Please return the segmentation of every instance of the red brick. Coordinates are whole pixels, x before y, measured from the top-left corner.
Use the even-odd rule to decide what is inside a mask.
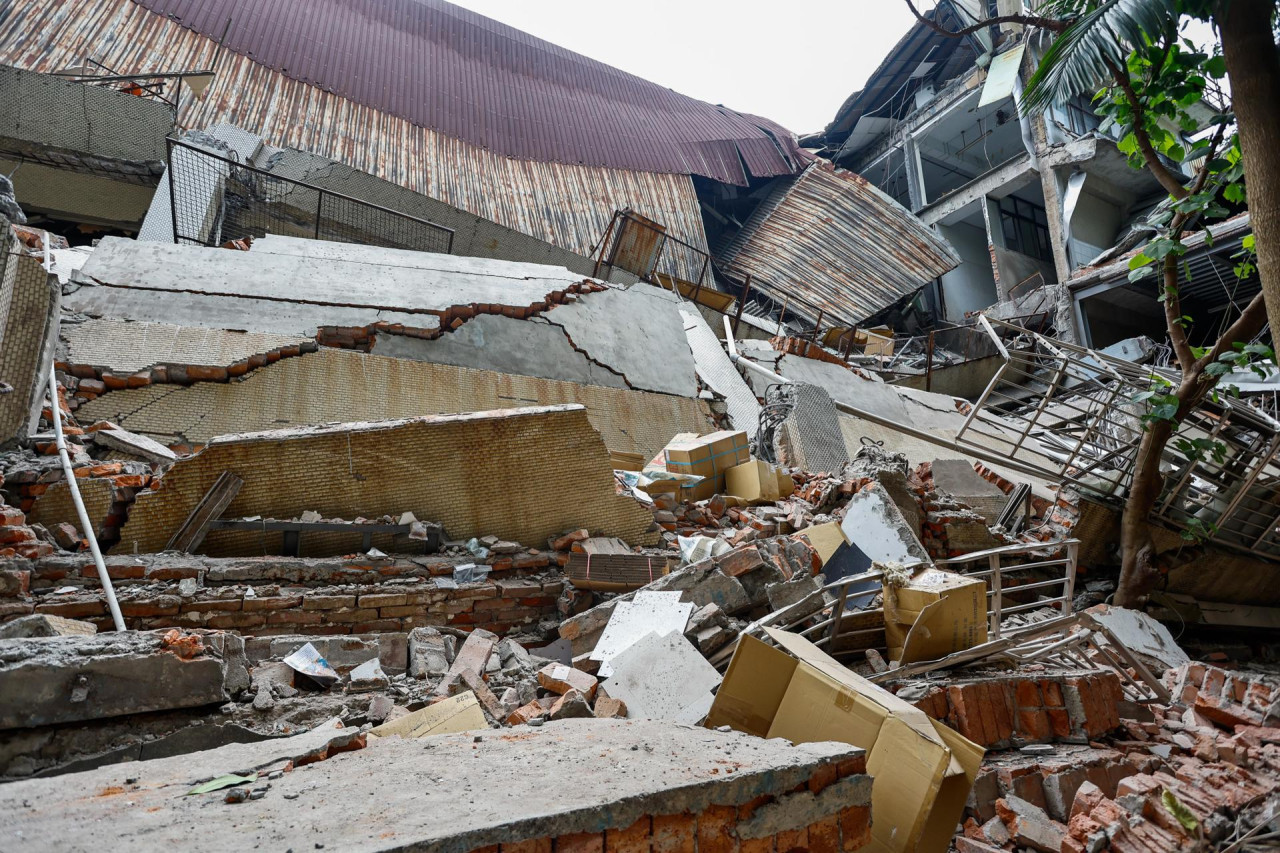
[[[188,578],[197,578],[199,574],[199,570],[194,567],[147,567],[145,571],[145,576],[149,579],[170,581]]]
[[[838,767],[837,763],[827,763],[818,768],[808,781],[808,788],[813,794],[818,794],[829,785],[836,781],[839,776]]]
[[[843,778],[855,775],[862,775],[866,773],[866,755],[864,751],[861,754],[844,758],[839,761],[837,766],[838,770],[838,777]]]
[[[266,626],[266,614],[256,613],[233,612],[235,613],[220,613],[211,617],[207,621],[207,627],[217,629],[248,629]]]
[[[690,814],[653,816],[652,847],[653,853],[695,853],[696,845],[696,825],[694,816]]]
[[[145,577],[145,567],[140,565],[121,565],[117,566],[106,565],[108,576],[113,580],[140,579]],[[90,563],[82,567],[81,572],[82,577],[90,579],[98,579],[98,571],[95,564]]]
[[[1048,742],[1052,740],[1053,728],[1046,711],[1037,709],[1018,709],[1018,732],[1022,737],[1035,742]]]
[[[32,542],[36,541],[36,537],[34,532],[31,528],[23,526],[17,527],[6,527],[0,528],[0,545],[13,545]]]
[[[722,555],[715,560],[716,565],[723,574],[734,577],[756,569],[763,565],[764,561],[757,547],[753,545],[742,546]]]
[[[551,839],[547,838],[511,843],[503,843],[500,848],[501,853],[552,853],[553,843]]]
[[[759,839],[742,839],[739,843],[739,853],[775,853],[775,842],[773,836],[769,836]]]
[[[302,601],[302,596],[268,596],[242,599],[242,610],[247,611],[253,611],[264,610],[279,611],[298,607]]]
[[[1036,682],[1028,680],[1018,680],[1016,684],[1016,697],[1018,709],[1027,708],[1037,708],[1043,705],[1041,693]]]
[[[713,806],[707,808],[697,816],[697,853],[736,853],[738,848],[734,831],[736,822],[737,810],[735,806]]]
[[[650,853],[651,818],[646,816],[641,818],[625,829],[610,829],[605,834],[605,853]]]
[[[184,368],[188,378],[192,381],[226,381],[228,377],[227,368],[221,367],[194,365],[189,365]]]
[[[801,829],[777,833],[775,840],[777,853],[802,853],[809,850],[809,842],[808,827]]]
[[[555,853],[604,853],[604,835],[600,833],[579,833],[557,837],[555,844]]]
[[[808,829],[809,850],[813,853],[841,853],[840,830],[839,815],[832,815],[810,825]]]
[[[841,847],[845,853],[859,849],[870,841],[871,825],[870,805],[842,809],[840,813]]]
[[[0,526],[9,527],[25,525],[25,514],[15,507],[7,506],[0,506]]]

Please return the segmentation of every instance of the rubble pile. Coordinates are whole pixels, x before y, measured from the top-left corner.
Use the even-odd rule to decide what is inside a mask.
[[[1072,286],[1069,267],[1103,240],[1099,174],[1138,211],[1157,202],[1090,164],[1111,141],[997,108],[1025,45],[1020,27],[986,28],[921,65],[899,51],[934,54],[945,5],[875,73],[876,91],[908,94],[875,107],[856,94],[811,149],[767,121],[692,100],[583,59],[435,0],[410,4],[439,40],[401,31],[386,44],[415,46],[454,100],[512,120],[491,132],[448,136],[422,100],[365,103],[311,53],[338,15],[317,2],[317,35],[288,57],[232,28],[214,42],[205,20],[117,0],[94,18],[120,23],[158,64],[141,85],[81,38],[72,61],[58,32],[19,10],[7,24],[57,75],[1,66],[0,155],[16,158],[0,212],[0,849],[75,848],[360,850],[981,853],[1253,853],[1280,844],[1280,549],[1274,510],[1276,426],[1251,408],[1215,398],[1185,414],[1183,458],[1168,457],[1146,557],[1161,579],[1145,610],[1114,607],[1123,505],[1142,429],[1160,346],[1080,306],[1104,292]],[[932,164],[903,185],[875,159],[883,186],[814,156],[851,160],[887,126],[910,127],[981,99],[981,155],[1004,165],[939,193]],[[280,127],[231,125],[225,81],[239,79],[270,121],[300,115],[325,132],[322,152],[278,148]],[[164,39],[182,38],[185,56],[219,56],[218,73],[168,71]],[[589,106],[594,132],[525,140],[508,127],[563,127]],[[654,119],[639,147],[617,104],[646,104]],[[1077,345],[1071,316],[1118,340],[1104,350]],[[83,34],[86,0],[66,0],[69,31]],[[1211,471],[1201,444],[1228,440]],[[968,126],[974,107],[929,131]],[[955,77],[979,42],[986,61]],[[241,0],[269,21],[274,5]]]

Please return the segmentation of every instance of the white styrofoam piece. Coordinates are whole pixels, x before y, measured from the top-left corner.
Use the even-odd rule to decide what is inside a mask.
[[[629,601],[620,602],[615,608],[589,659],[602,662],[598,673],[600,678],[608,678],[613,674],[610,660],[650,632],[663,635],[673,632],[683,634],[694,606],[692,603],[680,603],[681,592],[652,592],[640,591]]]
[[[663,636],[653,633],[645,635],[612,660],[614,676],[603,683],[605,693],[626,703],[628,717],[670,720],[676,722],[695,723],[704,716],[713,698],[712,693],[721,682],[721,676],[681,633],[674,632]]]

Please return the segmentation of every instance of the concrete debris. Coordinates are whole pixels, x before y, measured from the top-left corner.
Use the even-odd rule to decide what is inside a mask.
[[[1116,607],[1122,498],[1143,413],[1131,402],[1168,355],[1133,324],[1150,313],[1112,283],[1143,232],[1122,222],[1164,192],[1131,172],[1105,137],[999,110],[1028,37],[1014,26],[944,45],[922,21],[802,153],[790,135],[749,122],[763,148],[712,138],[682,118],[681,162],[743,165],[738,185],[563,151],[543,162],[473,140],[391,113],[374,123],[426,159],[438,199],[425,196],[364,124],[385,105],[354,103],[337,138],[347,162],[267,145],[268,129],[220,124],[171,139],[170,90],[77,66],[95,28],[125,21],[119,44],[143,44],[164,70],[164,46],[214,37],[143,4],[70,2],[64,27],[16,11],[10,60],[65,69],[56,76],[0,65],[1,154],[0,265],[0,776],[0,848],[183,849],[196,826],[207,848],[517,851],[884,851],[888,853],[1256,853],[1280,838],[1280,549],[1274,538],[1274,401],[1208,401],[1188,414],[1179,434],[1224,437],[1227,461],[1169,457],[1149,555],[1163,582],[1147,612]],[[226,119],[227,85],[272,86],[263,115],[300,115],[298,85],[262,26],[262,44],[233,44],[214,82],[183,77],[216,122]],[[511,70],[519,102],[543,104],[554,127],[560,95],[591,99],[588,63],[549,80],[542,43],[506,37],[529,55],[466,65]],[[983,142],[958,169],[893,165],[963,155],[937,129]],[[1243,244],[1248,214],[1212,227],[1225,257]],[[380,837],[351,817],[350,803],[376,802]],[[1214,266],[1191,236],[1189,277]],[[601,145],[635,131],[605,116]],[[340,107],[355,96],[310,78]],[[1089,350],[1075,336],[1117,341]]]
[[[661,719],[694,725],[702,721],[710,709],[715,688],[720,684],[721,677],[699,652],[679,632],[662,635],[650,632],[613,658],[613,676],[603,683],[603,689],[611,697],[619,699],[625,703],[629,717]]]

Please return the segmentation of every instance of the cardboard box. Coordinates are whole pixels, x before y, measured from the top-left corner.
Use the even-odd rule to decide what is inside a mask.
[[[705,500],[724,490],[724,476],[720,475],[708,477],[685,476],[664,471],[660,469],[648,468],[641,472],[647,481],[637,487],[650,495],[667,494],[675,494],[679,500],[686,502]]]
[[[709,477],[725,473],[729,468],[746,462],[750,459],[749,444],[746,433],[742,431],[721,431],[702,436],[691,433],[682,433],[675,436],[664,449],[664,464],[667,470],[676,473]]]
[[[988,637],[987,586],[983,580],[936,569],[925,569],[901,587],[884,586],[884,607],[887,643],[890,659],[904,663],[935,660],[986,642]]]
[[[778,467],[762,461],[753,459],[743,464],[734,466],[725,472],[725,493],[741,500],[748,504],[773,502],[789,496],[795,491],[795,485],[789,474]]]
[[[873,776],[871,841],[866,849],[883,853],[946,853],[984,756],[984,750],[944,725],[930,720],[923,712],[849,670],[801,636],[766,627],[767,634],[782,648],[775,648],[746,634],[742,636],[705,724],[709,728],[725,725],[764,738],[782,737],[797,743],[839,741],[867,750],[867,770]]]

